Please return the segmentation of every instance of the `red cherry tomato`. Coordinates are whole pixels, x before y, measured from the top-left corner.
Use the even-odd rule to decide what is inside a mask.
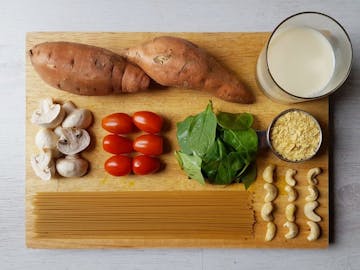
[[[140,111],[133,114],[133,121],[136,127],[137,127],[141,130],[150,133],[159,133],[162,127],[163,123],[163,119],[158,115],[152,112],[148,111]]]
[[[115,113],[107,116],[102,119],[102,127],[106,130],[112,133],[119,134],[127,134],[132,132],[133,130],[133,125],[132,118],[128,115],[124,113]]]
[[[134,141],[133,146],[134,150],[143,154],[148,155],[158,155],[162,154],[163,150],[163,139],[161,136],[152,134],[147,134],[137,137]]]
[[[143,175],[150,174],[154,173],[160,169],[160,162],[158,158],[148,156],[144,155],[141,155],[134,157],[132,164],[132,169],[135,175]]]
[[[110,135],[106,135],[103,139],[103,149],[107,152],[114,154],[122,154],[131,153],[133,150],[133,144],[131,140],[122,136],[121,136],[114,134],[108,134]]]
[[[107,160],[106,161],[104,165],[105,170],[110,174],[116,176],[122,176],[127,175],[132,172],[131,171],[132,165],[132,161],[130,157],[126,156],[117,155],[111,157]]]

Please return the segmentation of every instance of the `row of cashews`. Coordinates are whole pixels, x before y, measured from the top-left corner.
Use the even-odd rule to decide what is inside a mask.
[[[319,192],[316,186],[318,184],[318,180],[316,177],[321,173],[321,169],[319,168],[313,168],[308,171],[307,175],[308,189],[309,194],[305,199],[307,202],[304,207],[304,213],[308,220],[307,223],[310,228],[310,232],[307,238],[309,241],[313,241],[319,238],[320,232],[320,228],[318,224],[321,220],[321,217],[314,212],[314,211],[319,205],[318,201],[317,200],[319,196]]]
[[[305,197],[306,202],[304,206],[304,214],[308,220],[307,225],[311,228],[306,240],[310,241],[314,241],[318,239],[320,235],[320,228],[318,224],[321,220],[321,217],[315,213],[315,209],[320,205],[317,200],[319,196],[319,192],[316,186],[318,183],[317,177],[321,172],[321,168],[313,168],[308,171],[307,176],[308,187],[307,187],[309,194]],[[264,181],[265,181],[264,188],[266,192],[264,198],[264,203],[261,209],[261,218],[268,223],[265,236],[265,241],[272,241],[276,235],[277,229],[274,219],[273,212],[275,207],[274,202],[278,194],[278,189],[274,184],[274,174],[276,167],[271,164],[264,169],[262,176]],[[282,225],[287,228],[288,232],[284,235],[286,239],[294,239],[299,233],[299,227],[296,222],[296,205],[293,203],[297,200],[298,194],[296,188],[296,181],[294,177],[298,171],[288,168],[285,174],[285,181],[286,183],[285,190],[287,194],[287,199],[288,203],[285,208],[285,212],[286,222]]]

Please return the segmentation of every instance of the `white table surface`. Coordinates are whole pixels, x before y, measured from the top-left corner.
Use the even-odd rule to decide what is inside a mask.
[[[308,0],[304,1],[285,0],[281,1],[250,0],[238,1],[197,1],[193,0],[161,1],[107,1],[94,1],[90,0],[78,1],[29,1],[1,0],[0,5],[0,94],[0,177],[0,269],[154,269],[158,270],[165,269],[278,269],[360,269],[360,127],[360,76],[359,72],[360,36],[360,0],[347,1],[343,0],[323,1]],[[158,249],[136,250],[40,250],[26,249],[24,241],[24,154],[25,76],[24,71],[25,49],[25,33],[29,31],[270,31],[284,18],[291,14],[307,10],[319,11],[330,15],[339,20],[350,34],[353,44],[355,57],[351,75],[341,91],[333,97],[333,122],[334,126],[333,141],[334,168],[333,197],[334,205],[332,211],[336,217],[333,225],[334,231],[334,241],[327,250],[270,250],[248,249]]]

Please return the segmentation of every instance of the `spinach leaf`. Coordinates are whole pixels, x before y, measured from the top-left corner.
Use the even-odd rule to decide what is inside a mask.
[[[217,115],[217,121],[220,126],[227,129],[238,130],[245,130],[251,127],[253,123],[253,118],[252,114],[246,113],[241,113],[235,114],[224,112],[219,112]]]
[[[179,163],[179,164],[191,179],[197,180],[200,184],[205,184],[205,181],[203,176],[201,170],[202,159],[196,155],[189,155],[180,151],[176,151],[175,154]]]
[[[192,152],[192,150],[189,144],[189,134],[190,128],[192,124],[195,117],[193,116],[188,116],[184,121],[177,123],[177,139],[180,146],[182,152],[187,154],[191,154]]]
[[[247,189],[250,187],[250,186],[255,180],[257,176],[257,171],[256,164],[254,163],[252,163],[246,170],[242,176],[241,175],[240,180],[244,185],[246,190]]]
[[[177,123],[177,138],[181,149],[175,153],[179,164],[189,177],[197,181],[202,184],[205,184],[205,179],[214,184],[228,185],[234,182],[243,182],[246,190],[256,178],[256,166],[254,162],[258,148],[258,138],[256,133],[251,127],[253,123],[253,116],[248,113],[233,114],[220,112],[216,117],[212,109],[212,104],[210,100],[206,110],[194,116],[187,117],[184,121]]]
[[[245,163],[240,153],[235,152],[231,152],[225,156],[220,160],[211,162],[205,165],[203,169],[207,174],[210,182],[214,184],[219,184],[226,185],[231,183],[235,178],[238,172],[244,167]]]
[[[208,180],[215,179],[217,174],[221,158],[222,159],[228,154],[227,150],[221,138],[217,138],[216,140],[210,148],[203,158],[202,169],[202,170]]]
[[[236,131],[228,129],[224,129],[223,136],[223,141],[235,148],[237,152],[241,153],[249,162],[255,159],[258,147],[258,138],[256,133],[253,129],[249,129],[240,131]]]
[[[195,116],[190,126],[188,136],[188,144],[190,148],[193,152],[200,157],[203,157],[215,141],[216,134],[216,130],[217,122],[216,117],[212,110],[212,103],[210,102],[207,107],[205,111]]]
[[[217,138],[210,148],[208,150],[204,156],[203,159],[204,162],[208,162],[222,159],[227,153],[227,151],[223,142],[221,138]]]
[[[212,160],[206,163],[202,163],[202,171],[206,179],[207,178],[211,183],[213,179],[215,179],[218,172],[218,168],[220,163],[220,160]]]

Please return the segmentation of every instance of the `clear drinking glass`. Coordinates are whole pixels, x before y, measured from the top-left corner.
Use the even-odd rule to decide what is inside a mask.
[[[337,90],[344,82],[350,73],[353,53],[350,39],[344,28],[335,20],[327,15],[315,12],[302,12],[289,17],[279,24],[272,33],[266,45],[261,52],[258,59],[256,69],[257,77],[257,81],[260,87],[266,95],[275,101],[282,103],[294,103],[307,101],[321,98],[327,96]],[[315,38],[319,36],[320,40],[307,40],[307,34]],[[325,56],[327,51],[331,52],[331,59]],[[318,62],[312,63],[313,59]],[[318,81],[320,77],[322,81]],[[304,87],[301,85],[305,83]],[[314,86],[312,90],[312,83]]]

